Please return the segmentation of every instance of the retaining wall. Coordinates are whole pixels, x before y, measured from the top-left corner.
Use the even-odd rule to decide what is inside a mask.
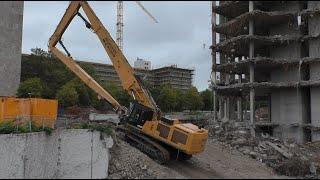
[[[36,133],[16,134],[0,135],[0,178],[76,178],[106,178],[108,175],[109,151],[113,144],[112,138],[108,137],[101,138],[100,132],[93,132],[83,129],[72,129],[70,130],[55,130],[51,135],[47,135],[43,132]]]

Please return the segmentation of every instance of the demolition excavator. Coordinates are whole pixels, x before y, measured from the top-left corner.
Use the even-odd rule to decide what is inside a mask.
[[[189,123],[182,123],[176,119],[169,119],[162,116],[161,111],[156,104],[148,90],[144,88],[139,77],[135,76],[134,71],[120,49],[104,26],[86,1],[72,1],[69,5],[64,14],[55,31],[49,40],[49,51],[59,59],[89,87],[97,93],[99,98],[106,100],[112,106],[114,111],[119,115],[121,122],[117,127],[117,131],[122,134],[126,141],[160,163],[164,163],[173,158],[177,158],[183,160],[189,159],[193,155],[204,151],[205,146],[208,136],[208,131],[193,124]],[[121,81],[123,88],[132,96],[134,100],[131,104],[129,109],[121,105],[85,71],[76,63],[67,49],[61,40],[62,36],[75,16],[83,20],[85,27],[89,29],[98,36],[118,75]],[[55,46],[59,43],[66,53],[64,53]],[[87,18],[87,19],[79,12],[81,7]]]

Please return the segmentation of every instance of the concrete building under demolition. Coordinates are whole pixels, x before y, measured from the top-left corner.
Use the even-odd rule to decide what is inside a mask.
[[[20,82],[21,60],[22,31],[23,19],[23,9],[24,1],[1,1],[0,4],[0,65],[0,96],[15,96]]]
[[[139,66],[134,68],[135,74],[143,81],[147,83],[152,87],[157,87],[162,86],[168,84],[172,86],[173,88],[183,90],[187,90],[192,87],[192,81],[194,73],[194,69],[179,68],[175,65],[152,69],[146,68],[141,68],[138,62]],[[121,86],[121,82],[119,78],[117,73],[114,68],[113,65],[107,64],[87,62],[83,61],[78,61],[81,63],[89,64],[93,66],[95,70],[98,77],[103,81],[110,81],[115,83],[119,86]],[[147,66],[151,66],[149,63]],[[145,67],[144,65],[143,63],[143,67]]]
[[[265,132],[284,140],[293,140],[299,143],[320,140],[320,67],[319,63],[320,57],[320,1],[220,1],[220,5],[212,4],[213,24],[212,66],[213,74],[213,89],[217,100],[214,105],[218,111],[214,119],[229,121],[245,121],[243,113],[250,112],[250,116],[247,120],[253,136],[260,132]],[[216,33],[220,33],[220,42],[216,44]],[[259,115],[263,108],[266,112],[264,119]],[[219,24],[215,23],[216,14],[219,14]],[[221,59],[218,64],[215,54]],[[216,74],[220,76],[216,81]]]

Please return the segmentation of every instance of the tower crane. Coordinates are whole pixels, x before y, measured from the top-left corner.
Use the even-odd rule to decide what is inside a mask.
[[[116,40],[117,44],[122,51],[123,51],[123,25],[124,27],[123,18],[123,1],[118,1],[117,4],[117,21],[116,25],[117,27]],[[156,23],[158,23],[157,19],[142,5],[140,1],[135,1],[142,10]]]

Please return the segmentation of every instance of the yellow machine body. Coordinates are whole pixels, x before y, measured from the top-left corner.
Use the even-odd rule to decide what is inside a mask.
[[[205,147],[206,141],[208,137],[208,130],[204,129],[199,129],[198,126],[194,125],[190,123],[181,123],[177,120],[175,120],[170,124],[160,121],[146,121],[142,128],[142,132],[152,137],[186,153],[187,154],[192,155],[198,153],[203,152]]]

